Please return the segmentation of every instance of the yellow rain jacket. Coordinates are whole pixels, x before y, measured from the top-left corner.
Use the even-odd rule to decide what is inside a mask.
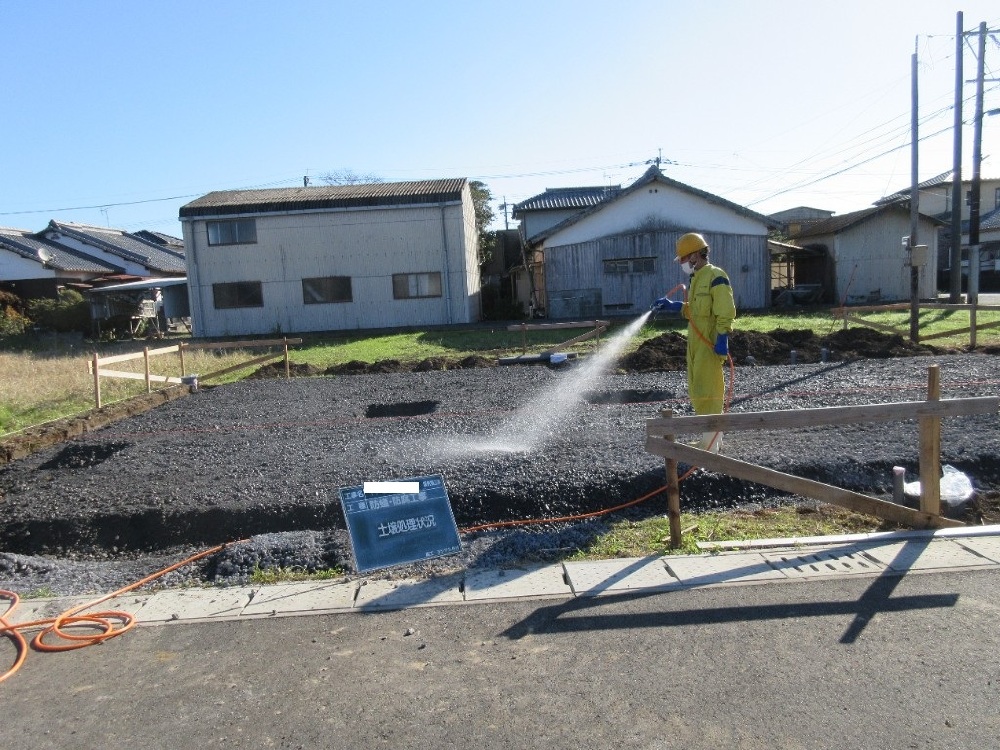
[[[725,386],[723,368],[726,357],[716,354],[714,350],[717,334],[730,334],[736,315],[734,297],[728,276],[724,270],[709,263],[693,274],[688,294],[688,301],[683,304],[682,314],[689,321],[686,356],[689,396],[696,414],[711,414],[723,412]]]

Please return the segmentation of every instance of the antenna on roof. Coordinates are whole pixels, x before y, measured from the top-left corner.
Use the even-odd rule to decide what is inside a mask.
[[[51,261],[52,257],[51,253],[46,248],[40,247],[35,251],[37,256],[44,266],[46,264]]]
[[[677,163],[669,159],[664,159],[662,156],[662,149],[658,149],[658,155],[655,157],[646,161],[645,164],[649,165],[654,164],[659,170],[661,164],[667,164],[674,165]]]

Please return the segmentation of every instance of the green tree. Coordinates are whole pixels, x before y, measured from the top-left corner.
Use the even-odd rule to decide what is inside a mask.
[[[91,327],[90,308],[89,304],[79,292],[70,289],[60,290],[58,299],[35,299],[28,302],[28,317],[37,324],[44,329],[59,332],[79,331],[87,334]]]
[[[471,190],[475,215],[476,226],[479,240],[479,257],[480,265],[489,262],[492,258],[496,248],[496,234],[487,230],[494,218],[494,213],[491,207],[492,193],[483,181],[473,180],[469,182]]]

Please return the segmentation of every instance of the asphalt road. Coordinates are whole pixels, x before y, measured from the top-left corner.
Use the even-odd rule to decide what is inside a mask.
[[[995,747],[1000,733],[1000,572],[967,571],[882,577],[857,576],[816,582],[718,587],[655,594],[561,600],[529,600],[417,608],[393,612],[324,615],[141,627],[103,645],[61,654],[31,653],[24,667],[0,687],[4,748],[131,747],[150,748],[238,747],[255,748],[607,748],[911,748],[958,749]]]

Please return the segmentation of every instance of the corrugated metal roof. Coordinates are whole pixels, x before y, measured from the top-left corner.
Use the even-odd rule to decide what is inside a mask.
[[[123,272],[123,268],[108,263],[78,251],[34,235],[27,231],[0,229],[0,247],[28,259],[61,271],[102,274]]]
[[[591,186],[567,188],[547,188],[545,192],[518,203],[513,207],[512,218],[519,219],[519,213],[526,211],[545,210],[576,209],[588,208],[603,202],[619,194],[623,188],[619,186]]]
[[[91,289],[91,293],[103,293],[161,288],[187,284],[187,277],[173,277],[171,278],[164,278],[148,279],[104,286],[95,287]]]
[[[899,204],[888,204],[881,206],[871,207],[803,226],[801,230],[791,237],[797,240],[807,237],[838,233],[847,229],[878,214],[890,211],[909,211]],[[920,214],[921,219],[939,224],[943,223],[936,218],[925,214]]]
[[[842,231],[872,216],[885,211],[887,207],[873,207],[833,217],[804,226],[798,233],[791,235],[795,239],[812,236],[832,234]]]
[[[408,205],[460,201],[466,178],[453,179],[348,185],[220,191],[212,192],[181,207],[179,212],[180,218],[332,208],[355,208]]]
[[[187,273],[183,248],[160,245],[120,230],[52,220],[47,228],[35,236],[40,236],[47,232],[55,231],[99,248],[110,254],[141,265],[154,272],[168,274]]]

